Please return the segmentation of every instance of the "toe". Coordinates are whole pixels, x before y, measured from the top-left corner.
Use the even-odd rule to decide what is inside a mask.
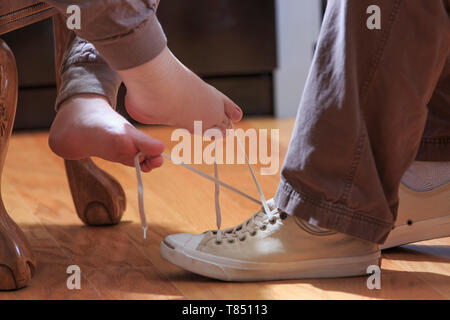
[[[231,122],[230,118],[227,117],[222,123],[225,128],[227,129],[231,129]]]
[[[160,156],[156,156],[158,157],[153,157],[149,159],[146,160],[146,162],[149,168],[152,169],[160,167],[163,163],[163,158]]]
[[[132,135],[137,149],[147,158],[154,158],[160,157],[161,153],[163,153],[165,147],[163,142],[159,140],[155,139],[136,129],[133,127],[129,130]]]
[[[242,118],[243,113],[240,107],[236,105],[233,101],[224,95],[224,102],[225,112],[230,119],[234,122],[237,122],[241,120]]]

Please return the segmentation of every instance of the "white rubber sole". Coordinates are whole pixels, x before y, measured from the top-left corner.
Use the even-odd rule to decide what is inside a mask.
[[[357,276],[366,275],[368,266],[373,265],[380,265],[381,261],[381,256],[380,251],[361,256],[356,256],[337,258],[310,260],[297,262],[277,263],[254,263],[226,258],[223,258],[182,247],[173,247],[163,241],[160,247],[160,253],[163,258],[172,263],[188,271],[204,276],[225,281],[256,281],[279,280],[295,279],[318,278],[331,278]]]
[[[392,230],[386,241],[381,247],[382,250],[411,243],[433,239],[441,238],[450,236],[450,215],[416,222],[414,222],[410,225],[401,225]]]

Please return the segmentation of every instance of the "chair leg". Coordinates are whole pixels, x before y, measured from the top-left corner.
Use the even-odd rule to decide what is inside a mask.
[[[65,160],[66,171],[72,195],[77,213],[80,219],[87,225],[109,225],[119,223],[124,211],[126,207],[126,201],[125,194],[120,184],[109,174],[97,167],[91,159],[75,160]]]
[[[30,245],[22,231],[7,213],[0,195],[0,290],[12,290],[21,288],[27,285],[32,278],[36,265],[36,260]],[[15,116],[17,101],[17,92],[18,84],[16,63],[13,55],[11,51],[4,41],[0,39],[0,184],[10,136],[13,126]]]
[[[77,161],[71,161],[65,160],[65,164],[67,176],[75,206],[78,215],[83,222],[88,225],[109,225],[119,223],[126,206],[126,201],[125,194],[120,184],[110,175],[96,166],[89,158]],[[56,79],[59,88],[61,79],[59,71],[67,46],[73,41],[75,34],[66,27],[65,19],[60,15],[53,16],[55,47]]]

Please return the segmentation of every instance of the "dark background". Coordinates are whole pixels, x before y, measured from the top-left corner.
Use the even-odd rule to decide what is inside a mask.
[[[246,115],[268,116],[273,115],[273,73],[276,66],[275,11],[273,0],[248,0],[244,1],[228,0],[217,1],[205,0],[172,0],[161,1],[158,11],[158,16],[168,39],[168,45],[177,57],[186,65],[208,82],[227,95],[243,108]],[[52,21],[49,19],[1,36],[13,51],[16,57],[19,75],[19,98],[15,126],[15,130],[48,128],[55,116],[54,105],[56,94]],[[125,115],[123,108],[123,97],[125,90],[122,86],[118,100],[119,111]]]

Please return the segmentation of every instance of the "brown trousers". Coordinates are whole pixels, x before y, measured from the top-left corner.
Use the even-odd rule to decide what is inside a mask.
[[[450,161],[450,1],[444,0],[331,0],[328,4],[315,54],[298,112],[295,127],[281,175],[281,182],[276,195],[276,201],[279,208],[308,221],[312,219],[321,227],[327,228],[374,242],[383,243],[394,225],[398,203],[398,190],[401,178],[414,159],[425,161]],[[370,15],[366,11],[370,5],[377,5],[381,10],[381,29],[369,29],[365,24]]]

